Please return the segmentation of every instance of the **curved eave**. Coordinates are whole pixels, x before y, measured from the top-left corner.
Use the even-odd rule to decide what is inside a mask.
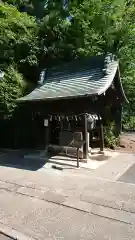
[[[113,69],[112,74],[111,74],[109,79],[105,86],[98,92],[98,95],[100,95],[104,94],[111,85],[113,83],[115,76],[117,80],[118,85],[119,83],[119,88],[121,96],[124,102],[125,101],[126,103],[130,103],[129,102],[125,94],[121,79],[120,75],[119,64],[117,64],[116,68]]]
[[[101,95],[105,93],[112,84],[113,82],[118,69],[118,63],[114,65],[116,66],[108,70],[108,72],[106,76],[107,79],[108,77],[108,81],[106,81],[106,84],[102,87],[98,93],[98,95]]]
[[[86,94],[74,96],[73,94],[73,96],[69,96],[65,97],[62,96],[54,98],[49,97],[51,98],[43,98],[45,99],[41,98],[43,99],[38,98],[30,99],[27,98],[26,100],[25,97],[20,98],[15,101],[19,103],[28,102],[35,102],[46,101],[59,100],[70,99],[83,98],[83,97],[85,98],[94,96],[98,96],[98,93],[95,94]],[[27,94],[26,97],[28,96]]]

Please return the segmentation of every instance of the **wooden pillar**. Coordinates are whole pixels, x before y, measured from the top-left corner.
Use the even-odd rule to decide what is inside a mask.
[[[79,148],[77,148],[77,168],[79,168]]]
[[[49,144],[49,139],[50,141],[49,136],[50,136],[49,129],[49,122],[48,118],[45,118],[44,121],[45,135],[45,146],[46,148]]]
[[[103,152],[104,150],[104,136],[103,123],[101,119],[100,120],[100,115],[99,118],[99,130],[100,144],[100,152]]]
[[[120,134],[122,130],[122,105],[121,104],[117,107],[116,112],[115,118],[116,130],[116,136],[118,137]]]
[[[83,120],[83,139],[85,142],[83,146],[83,156],[86,160],[88,157],[88,146],[89,148],[88,143],[88,127],[87,116],[85,113]]]

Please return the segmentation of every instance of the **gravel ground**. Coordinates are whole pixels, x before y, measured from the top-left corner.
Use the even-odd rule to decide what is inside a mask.
[[[118,150],[119,150],[123,152],[135,153],[135,132],[129,132],[131,133],[126,132],[128,133],[122,133],[120,137],[120,146],[115,149]]]

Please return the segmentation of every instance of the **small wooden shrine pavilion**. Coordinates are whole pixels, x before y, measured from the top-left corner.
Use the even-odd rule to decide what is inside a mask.
[[[100,140],[100,149],[103,150],[103,124],[105,119],[110,117],[107,112],[109,108],[112,117],[116,124],[117,135],[121,130],[121,125],[122,103],[127,100],[123,89],[120,76],[119,63],[115,56],[110,54],[106,56],[96,56],[79,59],[62,65],[43,70],[40,77],[40,84],[36,89],[29,94],[17,100],[24,103],[28,102],[34,105],[34,111],[42,116],[44,125],[46,129],[46,141],[49,145],[62,146],[68,146],[72,141],[74,133],[79,132],[79,139],[84,141],[83,144],[83,157],[87,159],[89,148],[89,133],[97,123],[99,127]]]

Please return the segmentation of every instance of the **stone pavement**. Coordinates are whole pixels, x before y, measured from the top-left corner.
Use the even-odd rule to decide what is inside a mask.
[[[76,157],[64,156],[57,155],[55,156],[48,156],[47,152],[44,150],[40,150],[42,151],[37,151],[37,152],[32,154],[30,153],[26,154],[24,157],[25,160],[34,161],[39,161],[43,162],[43,164],[42,168],[46,168],[49,169],[53,167],[54,165],[60,169],[64,170],[75,169],[76,169],[77,165],[77,159]],[[120,154],[116,151],[113,151],[109,149],[105,149],[103,154],[100,153],[100,149],[96,148],[96,149],[91,150],[91,154],[89,154],[89,159],[81,159],[79,163],[79,166],[81,169],[94,170],[103,165],[108,161],[113,158],[114,158]]]
[[[0,233],[0,240],[11,240],[13,239],[5,235]]]
[[[20,240],[29,239],[46,239],[51,240],[56,239],[62,239],[66,240],[73,239],[111,240],[109,239],[122,240],[130,240],[135,239],[135,184],[125,183],[117,181],[123,173],[135,163],[134,155],[128,155],[124,154],[103,165],[95,171],[78,170],[66,171],[59,171],[51,169],[46,169],[42,168],[37,170],[31,170],[21,169],[15,165],[15,167],[9,165],[0,167],[0,228],[11,234],[11,236],[19,237]],[[14,160],[14,155],[10,155]]]
[[[128,169],[127,170],[118,180],[119,181],[130,183],[134,183],[135,185],[135,164],[134,164]]]

